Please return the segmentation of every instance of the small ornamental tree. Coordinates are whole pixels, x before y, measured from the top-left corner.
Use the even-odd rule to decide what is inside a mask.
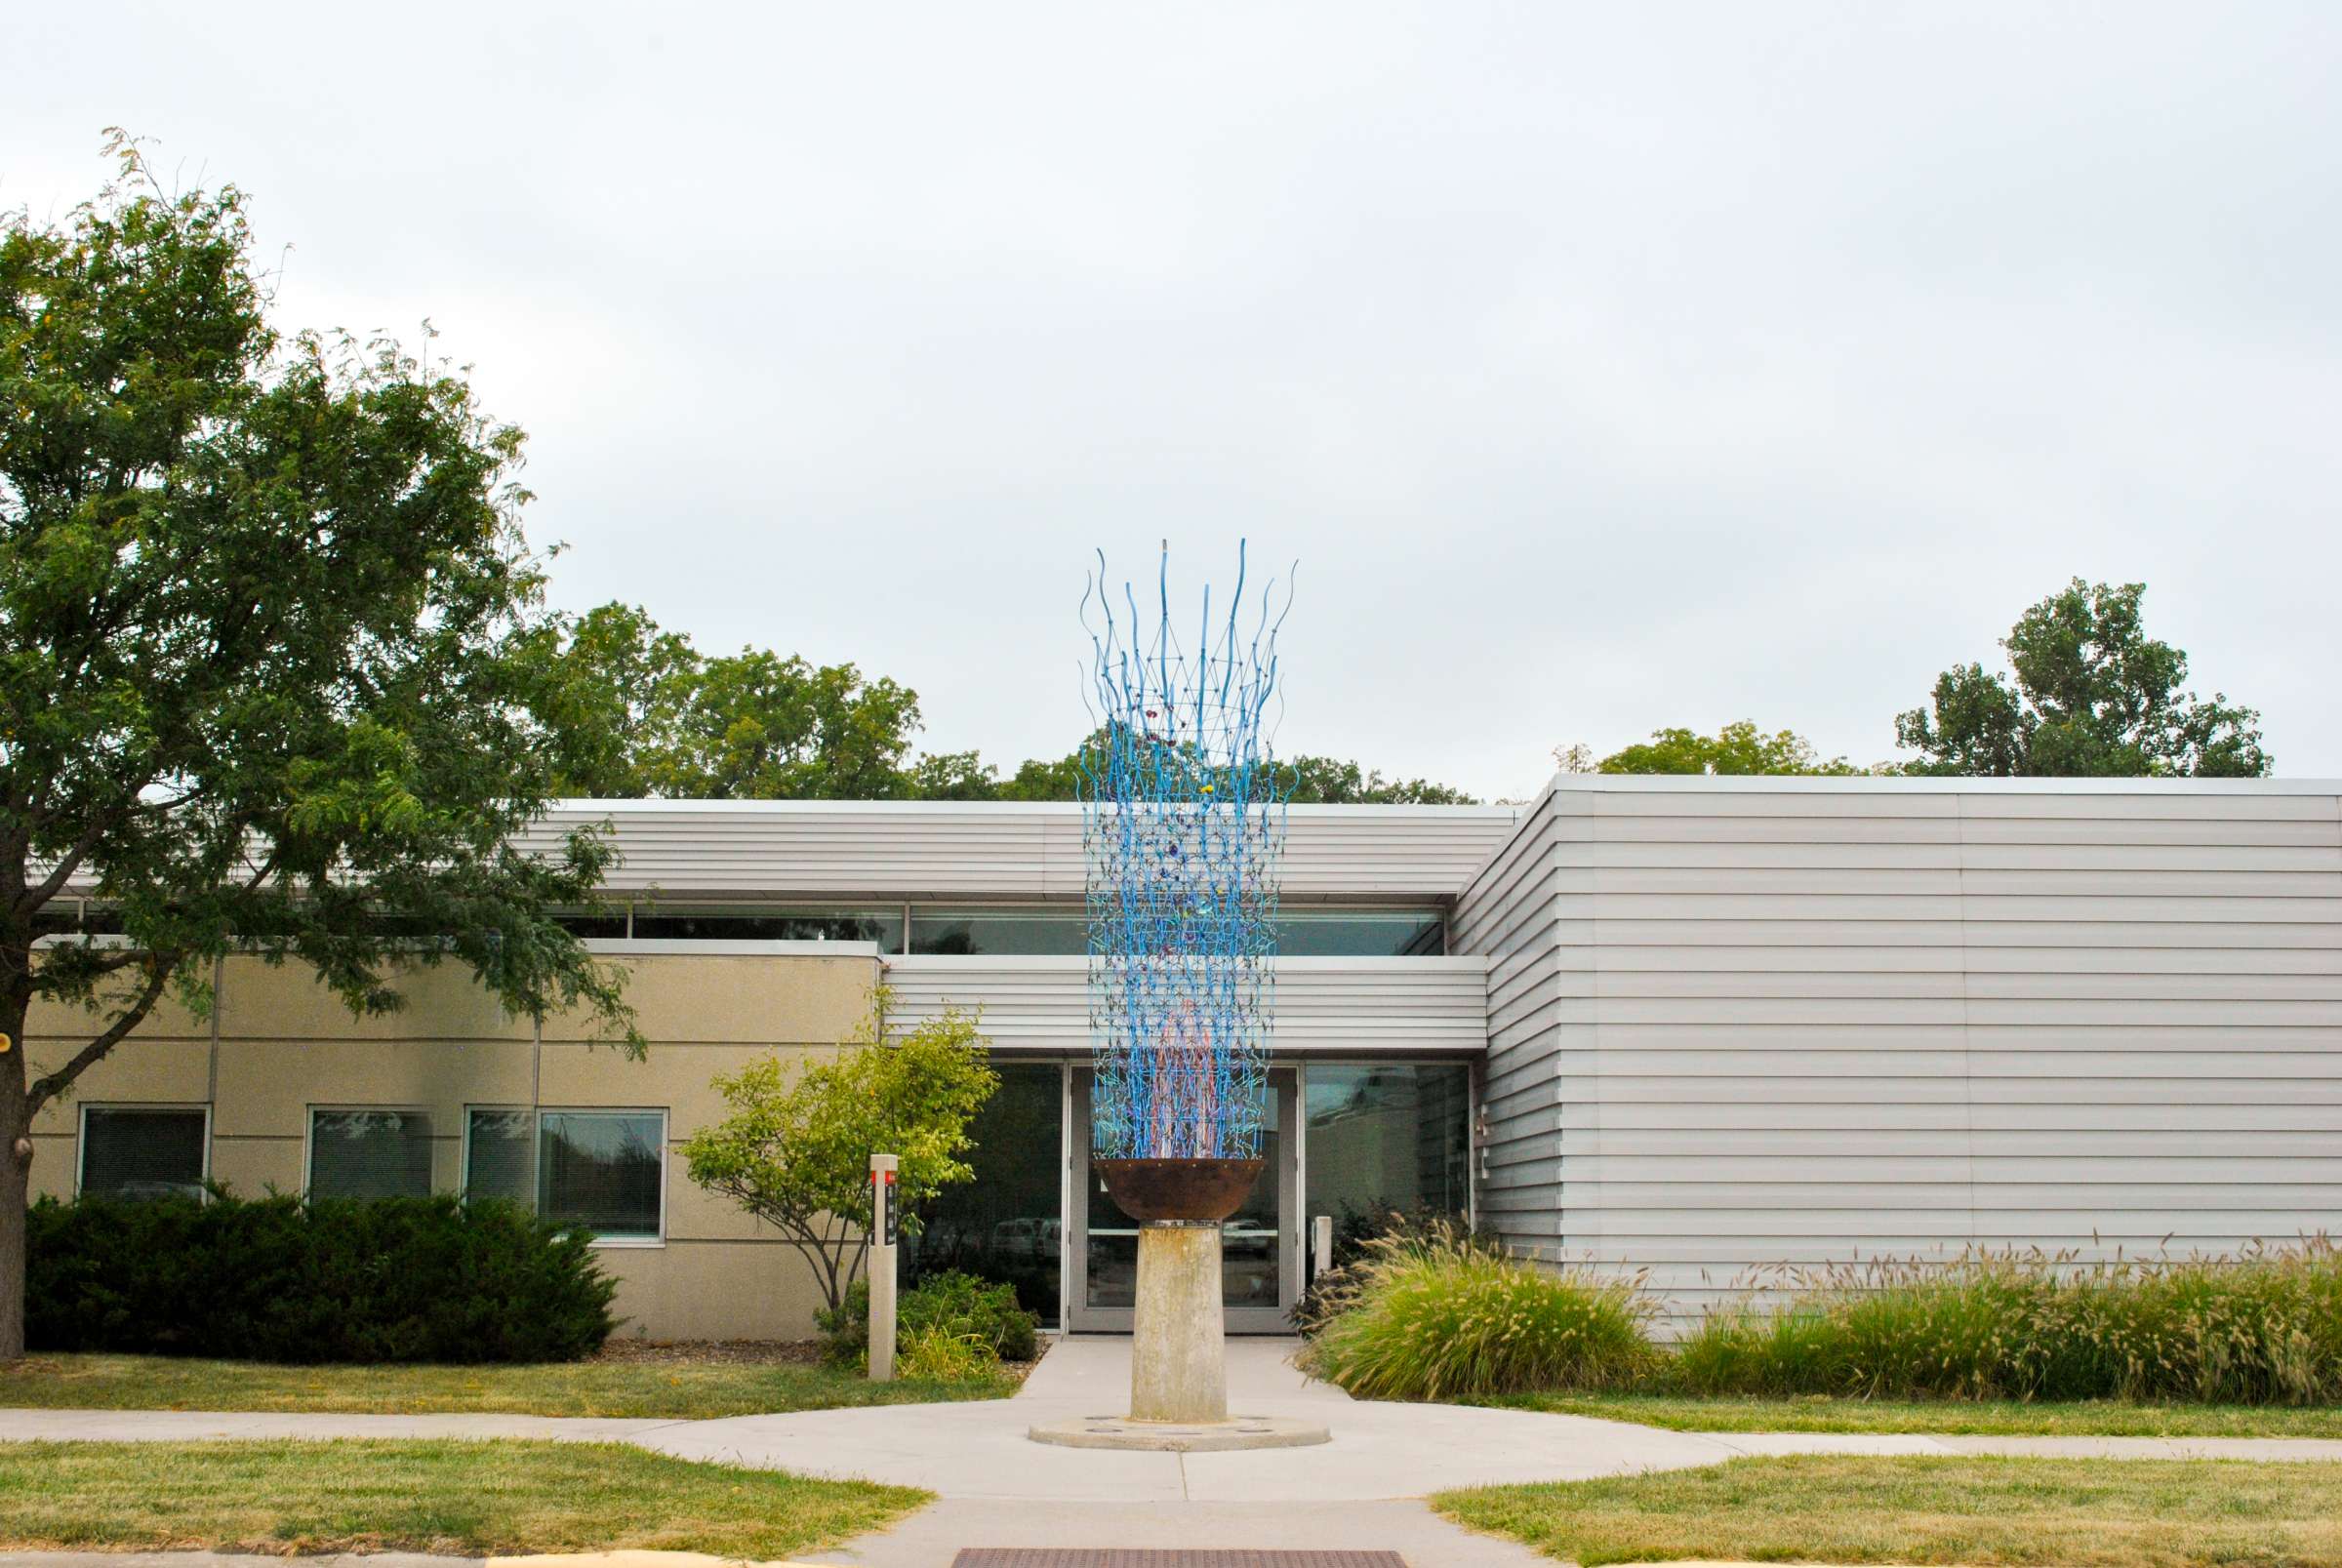
[[[975,1017],[951,1008],[890,1040],[884,1020],[890,993],[883,986],[873,992],[871,1014],[833,1057],[793,1067],[770,1056],[713,1083],[733,1112],[681,1145],[691,1181],[732,1199],[796,1241],[832,1312],[839,1309],[862,1267],[871,1217],[868,1161],[874,1151],[899,1155],[898,1201],[906,1227],[916,1230],[916,1212],[948,1186],[973,1180],[968,1124],[999,1085]]]

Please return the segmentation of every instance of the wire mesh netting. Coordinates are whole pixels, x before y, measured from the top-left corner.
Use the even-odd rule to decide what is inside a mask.
[[[1126,583],[1118,609],[1106,586],[1104,558],[1082,605],[1094,647],[1088,694],[1096,723],[1082,752],[1092,1034],[1094,1047],[1093,1151],[1108,1158],[1251,1158],[1260,1152],[1273,990],[1279,864],[1290,783],[1281,782],[1263,724],[1276,687],[1276,636],[1292,594],[1272,582],[1247,608],[1241,545],[1235,589],[1217,618],[1206,587],[1193,644],[1183,646],[1173,627],[1165,549],[1151,626]]]

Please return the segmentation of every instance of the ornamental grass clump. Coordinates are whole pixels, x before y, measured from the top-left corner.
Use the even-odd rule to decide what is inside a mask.
[[[1326,1303],[1299,1361],[1303,1369],[1362,1398],[1453,1400],[1535,1390],[1617,1388],[1633,1384],[1650,1366],[1654,1353],[1643,1329],[1652,1311],[1640,1277],[1597,1278],[1573,1268],[1553,1268],[1511,1256],[1493,1244],[1441,1224],[1370,1240],[1367,1254]]]
[[[1791,1273],[1787,1301],[1774,1308],[1748,1298],[1714,1311],[1679,1347],[1670,1381],[1692,1393],[2002,1399],[2120,1399],[2300,1405],[2342,1400],[2342,1254],[2322,1234],[2290,1248],[2252,1247],[2234,1259],[2170,1258],[2081,1263],[2069,1253],[1973,1250],[1944,1262],[1902,1261]]]

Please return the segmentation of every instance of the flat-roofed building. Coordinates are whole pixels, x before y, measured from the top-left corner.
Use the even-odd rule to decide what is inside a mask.
[[[1685,1312],[1755,1267],[1992,1244],[2223,1251],[2330,1226],[2342,1213],[2342,785],[2301,782],[1671,779],[1564,776],[1528,806],[1292,808],[1275,990],[1269,1177],[1226,1233],[1231,1327],[1278,1331],[1307,1272],[1308,1220],[1400,1208],[1466,1210],[1538,1255],[1641,1268]],[[514,1021],[454,971],[419,976],[403,1013],[357,1021],[304,972],[242,955],[223,962],[208,1018],[162,1010],[37,1123],[36,1191],[163,1193],[215,1178],[241,1191],[495,1193],[596,1229],[631,1330],[662,1339],[804,1336],[817,1298],[792,1245],[685,1180],[675,1144],[721,1111],[708,1081],[761,1055],[832,1051],[884,985],[902,1022],[952,1005],[980,1010],[1004,1084],[977,1126],[979,1178],[936,1206],[912,1266],[963,1266],[1016,1281],[1029,1303],[1074,1331],[1127,1327],[1136,1235],[1087,1172],[1088,1024],[1080,808],[1064,804],[574,801],[559,805],[539,832],[607,823],[623,858],[586,940],[625,967],[650,1053],[638,1062],[588,1042],[581,1020]],[[47,1010],[27,1029],[35,1063],[69,1051],[84,1015]]]

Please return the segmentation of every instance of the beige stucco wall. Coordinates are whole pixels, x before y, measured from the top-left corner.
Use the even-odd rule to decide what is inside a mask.
[[[377,1106],[423,1109],[431,1117],[434,1189],[460,1190],[464,1111],[472,1106],[666,1109],[669,1146],[663,1242],[601,1248],[602,1265],[622,1281],[616,1308],[627,1321],[620,1332],[657,1339],[806,1337],[819,1296],[795,1247],[688,1181],[673,1146],[723,1110],[710,1080],[772,1051],[792,1057],[834,1048],[863,1016],[879,968],[871,956],[693,954],[626,956],[629,998],[651,1049],[638,1061],[592,1040],[585,1018],[513,1019],[457,971],[419,972],[402,985],[409,1006],[387,1017],[355,1018],[303,968],[240,957],[222,964],[212,1018],[168,1003],[35,1122],[34,1193],[72,1195],[82,1105],[210,1105],[213,1176],[241,1193],[303,1188],[310,1107]],[[26,1050],[35,1074],[57,1065],[89,1037],[91,1016],[51,1005],[28,1019]]]

